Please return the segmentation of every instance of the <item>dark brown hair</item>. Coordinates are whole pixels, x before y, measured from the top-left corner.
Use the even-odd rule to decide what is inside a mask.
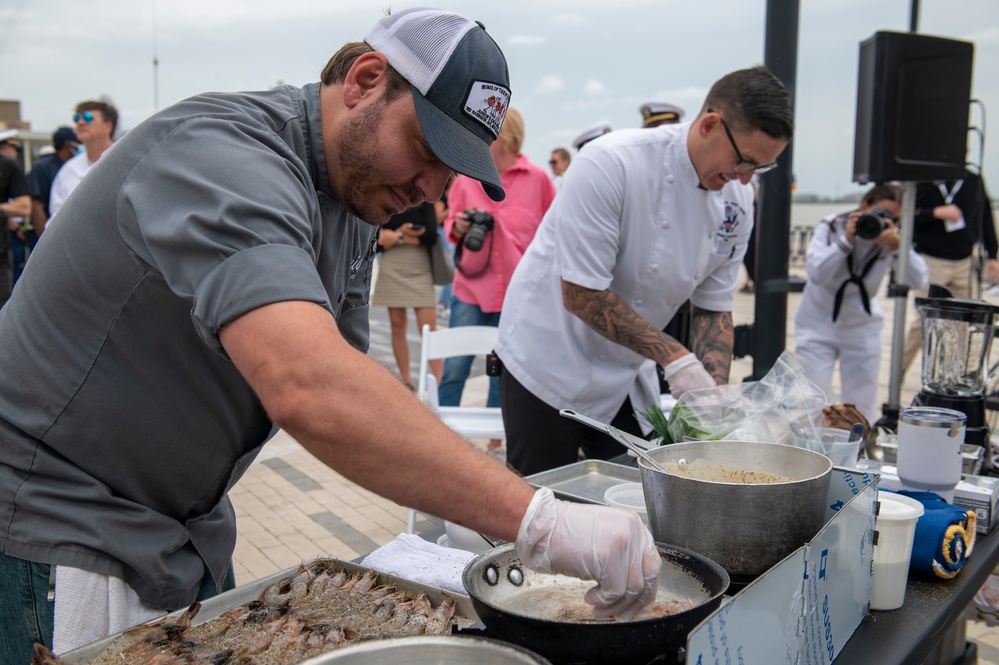
[[[730,73],[717,81],[708,93],[702,112],[709,108],[723,112],[727,122],[734,131],[760,130],[775,139],[790,139],[793,131],[793,116],[789,92],[780,80],[763,65]]]
[[[341,47],[331,58],[321,72],[320,81],[326,86],[344,82],[350,69],[359,57],[367,53],[375,52],[373,48],[361,40],[360,42],[350,42]],[[399,72],[389,65],[385,101],[391,101],[402,94],[411,90],[411,84]]]
[[[892,184],[877,184],[865,193],[862,200],[865,205],[869,206],[878,201],[891,201],[901,203],[902,197],[902,192],[900,187]]]
[[[100,112],[104,121],[111,123],[111,136],[113,137],[117,126],[118,118],[118,113],[115,107],[103,101],[88,100],[78,103],[75,110],[78,114],[87,111],[96,111]]]

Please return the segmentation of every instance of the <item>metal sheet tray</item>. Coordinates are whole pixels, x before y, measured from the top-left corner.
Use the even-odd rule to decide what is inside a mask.
[[[606,504],[604,492],[611,487],[626,482],[641,482],[640,472],[637,468],[600,460],[585,460],[528,476],[524,479],[535,485],[551,488],[558,497],[580,502]]]
[[[258,599],[266,587],[296,573],[300,567],[296,566],[223,593],[202,602],[201,608],[193,622],[194,626],[211,620],[230,610],[253,600]],[[464,629],[480,621],[468,595],[459,595],[384,573],[378,573],[377,585],[391,584],[413,596],[424,592],[436,606],[448,596],[455,601],[455,612],[452,624]],[[65,662],[75,665],[96,657],[109,646],[121,633],[94,642],[65,653],[60,656]],[[350,573],[365,572],[370,568],[353,563],[332,558],[327,558],[337,566]],[[183,614],[184,610],[179,610],[170,614],[172,616]]]

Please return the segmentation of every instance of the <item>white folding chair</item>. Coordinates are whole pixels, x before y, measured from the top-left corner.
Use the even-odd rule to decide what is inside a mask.
[[[457,433],[466,438],[505,439],[505,434],[500,407],[439,406],[437,378],[430,370],[430,361],[453,357],[487,355],[495,348],[499,329],[491,326],[464,326],[431,331],[428,325],[424,325],[422,331],[421,356],[417,389],[417,396]],[[415,526],[415,511],[410,509],[406,532],[413,533]]]

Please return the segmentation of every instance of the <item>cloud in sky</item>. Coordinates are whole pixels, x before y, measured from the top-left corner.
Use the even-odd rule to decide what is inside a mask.
[[[565,87],[565,83],[563,79],[557,75],[544,75],[534,87],[534,92],[538,94],[550,94],[562,91]]]
[[[583,21],[583,17],[579,14],[573,13],[562,13],[554,15],[551,19],[551,22],[556,25],[574,27],[582,25]]]
[[[602,95],[608,93],[606,86],[600,81],[596,79],[589,79],[584,83],[583,90],[584,94],[589,95]]]
[[[536,46],[546,44],[546,38],[542,36],[530,35],[514,35],[508,39],[508,44],[516,46]]]

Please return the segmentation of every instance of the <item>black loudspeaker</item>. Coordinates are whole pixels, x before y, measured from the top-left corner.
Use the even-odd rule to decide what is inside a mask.
[[[957,179],[964,177],[973,61],[973,43],[912,33],[878,32],[861,43],[855,133],[854,180],[860,183],[892,181],[912,181]]]

